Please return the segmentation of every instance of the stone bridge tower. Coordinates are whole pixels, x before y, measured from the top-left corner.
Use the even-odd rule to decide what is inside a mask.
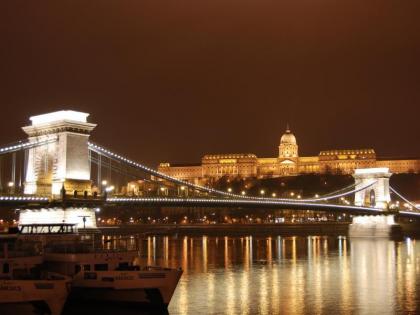
[[[67,194],[73,194],[75,190],[80,194],[86,191],[90,194],[91,187],[88,142],[89,134],[97,125],[87,122],[88,113],[67,110],[63,110],[46,114],[30,117],[31,122],[30,126],[23,127],[24,132],[28,135],[29,142],[44,141],[49,141],[46,144],[29,149],[27,161],[27,168],[24,193],[27,194],[36,194],[57,196],[61,194],[63,185]]]
[[[364,190],[356,192],[355,197],[355,205],[360,206],[369,206],[382,209],[387,209],[388,205],[391,200],[390,195],[389,183],[389,179],[392,173],[390,173],[388,168],[366,168],[362,169],[356,169],[354,175],[356,187],[356,190],[373,182],[376,183]]]

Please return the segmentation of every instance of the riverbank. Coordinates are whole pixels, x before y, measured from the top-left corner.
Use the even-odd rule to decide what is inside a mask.
[[[105,235],[149,234],[159,234],[163,235],[180,234],[232,235],[247,235],[251,234],[256,235],[261,234],[290,235],[346,235],[348,230],[349,223],[327,222],[329,223],[294,223],[272,224],[180,224],[176,225],[162,224],[137,224],[123,225],[115,227],[102,226],[98,227],[101,233]]]

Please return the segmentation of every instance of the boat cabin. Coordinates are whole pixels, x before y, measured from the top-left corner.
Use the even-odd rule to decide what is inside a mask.
[[[72,276],[80,272],[110,271],[121,270],[138,270],[138,267],[133,264],[134,260],[138,253],[137,251],[125,251],[105,249],[99,248],[94,246],[88,242],[83,242],[85,243],[53,244],[46,247],[44,257],[49,269],[59,273],[61,273]]]
[[[31,276],[37,274],[43,262],[43,259],[40,248],[38,243],[34,242],[21,242],[17,237],[9,235],[11,236],[4,236],[0,237],[0,279],[23,279]]]
[[[19,226],[19,233],[22,234],[29,234],[33,235],[44,234],[77,234],[78,232],[77,228],[77,224],[65,223],[60,223],[58,224],[23,224]]]

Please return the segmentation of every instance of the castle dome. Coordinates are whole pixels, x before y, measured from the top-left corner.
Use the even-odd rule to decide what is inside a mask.
[[[280,142],[280,144],[291,144],[296,145],[297,143],[296,138],[293,133],[292,134],[288,126],[286,130],[286,131],[282,136]]]

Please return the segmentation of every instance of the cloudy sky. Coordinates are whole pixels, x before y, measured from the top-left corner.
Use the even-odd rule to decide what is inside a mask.
[[[420,1],[362,0],[183,0],[163,1],[155,0],[109,1],[105,0],[35,1],[3,0],[0,4],[0,143],[4,144],[26,137],[19,128],[28,123],[29,116],[62,109],[71,109],[89,112],[91,121],[99,124],[92,136],[93,140],[134,159],[154,165],[161,161],[182,162],[196,162],[206,153],[252,152],[261,157],[276,156],[280,137],[288,122],[297,137],[301,155],[313,155],[324,149],[373,147],[379,156],[420,156],[419,134],[420,100]]]

